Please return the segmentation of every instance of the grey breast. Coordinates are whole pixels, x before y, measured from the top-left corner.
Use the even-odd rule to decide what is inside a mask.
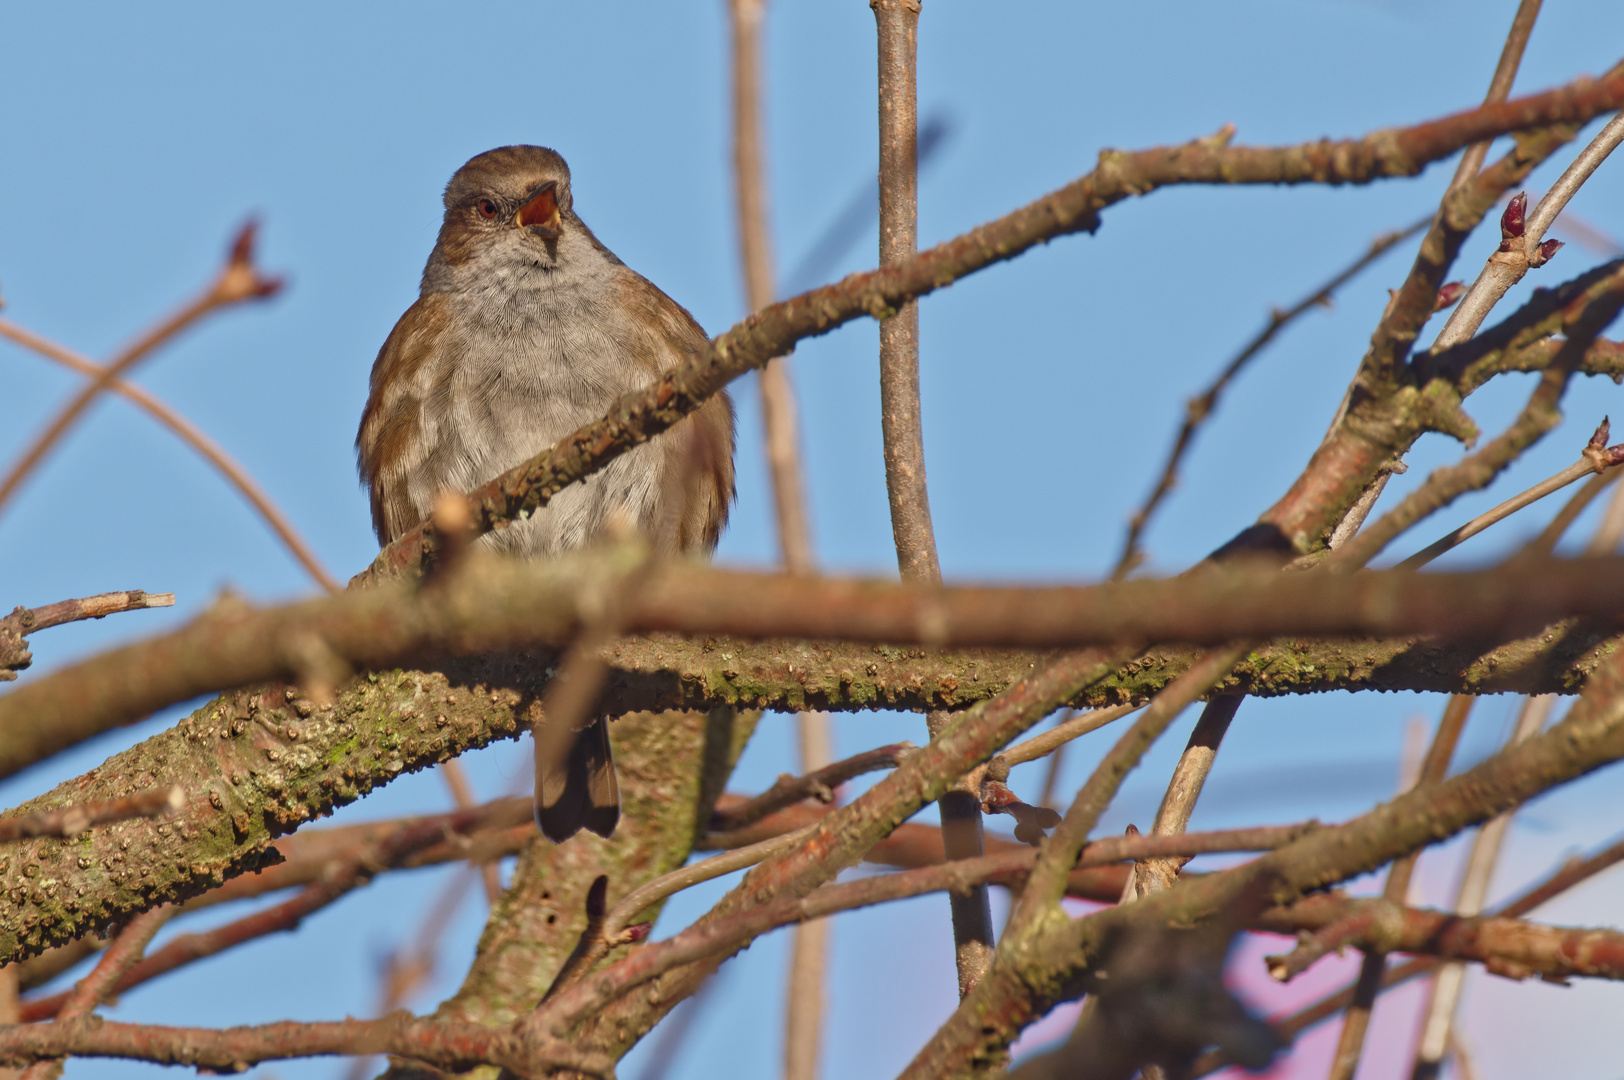
[[[631,356],[635,334],[619,306],[611,303],[613,265],[605,265],[568,274],[515,271],[498,275],[486,288],[457,294],[448,336],[457,360],[444,387],[435,387],[427,412],[437,417],[429,459],[412,480],[408,496],[425,516],[440,489],[470,490],[540,452],[583,425],[602,416],[618,396],[647,382],[651,374]],[[633,527],[652,532],[658,517],[663,457],[654,445],[645,444],[616,459],[602,472],[564,490],[528,520],[482,538],[484,543],[515,554],[543,557],[581,546],[603,532],[617,512],[626,516]]]

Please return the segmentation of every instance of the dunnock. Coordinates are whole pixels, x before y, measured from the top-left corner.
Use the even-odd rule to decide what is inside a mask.
[[[440,491],[467,492],[603,415],[620,394],[641,386],[706,342],[708,336],[687,311],[613,255],[574,213],[568,166],[558,153],[537,146],[508,146],[477,155],[455,173],[444,192],[445,217],[422,277],[420,297],[397,322],[374,363],[357,441],[360,476],[370,490],[373,521],[380,542],[386,544],[423,521]],[[562,491],[529,519],[483,537],[481,543],[520,557],[546,557],[591,543],[614,520],[630,521],[662,553],[713,551],[734,493],[732,406],[724,393],[663,434],[615,459],[596,476]],[[595,719],[577,736],[567,761],[536,761],[536,821],[547,837],[562,842],[583,827],[608,838],[619,819],[619,796],[605,721]]]

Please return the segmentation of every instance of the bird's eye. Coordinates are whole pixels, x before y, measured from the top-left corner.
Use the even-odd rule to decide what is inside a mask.
[[[482,199],[477,202],[476,207],[480,215],[487,220],[492,220],[496,218],[498,213],[497,205],[491,199]]]

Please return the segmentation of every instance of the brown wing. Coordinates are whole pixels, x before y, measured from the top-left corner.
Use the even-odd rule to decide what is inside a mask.
[[[731,398],[723,391],[658,438],[667,458],[658,545],[677,551],[708,555],[715,548],[735,494],[734,462],[735,421]],[[650,282],[628,269],[621,300],[634,313],[636,324],[651,328],[651,341],[646,356],[639,355],[654,375],[707,344],[707,335],[691,314]]]
[[[356,440],[359,474],[369,489],[374,528],[380,543],[385,545],[418,524],[421,515],[408,496],[407,479],[427,455],[423,409],[430,388],[437,377],[449,373],[449,364],[438,365],[446,371],[436,371],[433,361],[450,318],[444,294],[432,294],[415,302],[401,317],[382,346],[372,368],[369,394]]]

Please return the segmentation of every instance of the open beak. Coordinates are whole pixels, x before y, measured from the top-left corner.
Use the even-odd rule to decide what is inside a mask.
[[[556,181],[548,181],[539,187],[516,215],[515,222],[519,227],[526,227],[546,239],[556,239],[560,234],[560,217],[556,199]]]

